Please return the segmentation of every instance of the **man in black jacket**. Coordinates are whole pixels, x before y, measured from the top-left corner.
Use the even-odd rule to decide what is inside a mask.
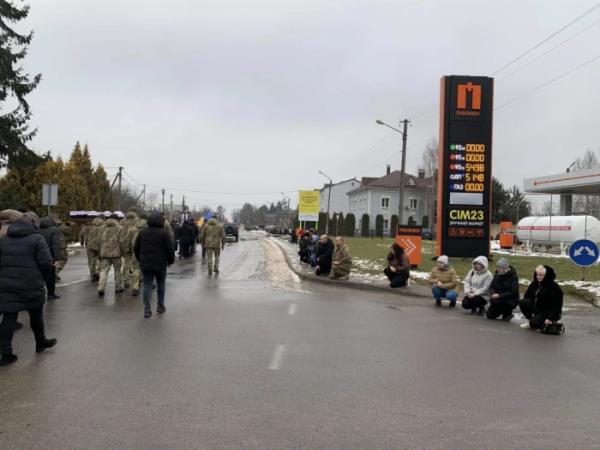
[[[547,325],[558,322],[561,317],[563,301],[563,293],[560,287],[555,281],[556,275],[552,267],[544,265],[538,265],[535,270],[532,281],[526,291],[523,298],[519,304],[522,313],[529,320],[529,324],[521,324],[522,328],[542,329]]]
[[[53,266],[55,267],[60,259],[63,235],[57,227],[52,217],[44,217],[40,222],[40,229],[39,233],[43,236],[49,249],[53,262]],[[46,283],[48,294],[48,299],[51,300],[61,298],[55,292],[56,279],[54,270],[47,272],[46,279]]]
[[[489,289],[490,293],[490,306],[486,312],[487,319],[497,319],[500,315],[504,321],[510,321],[514,316],[512,312],[519,302],[519,284],[518,275],[516,271],[509,263],[506,259],[502,258],[496,262],[496,272]]]
[[[2,356],[0,360],[0,365],[7,365],[16,361],[17,357],[12,351],[12,340],[18,313],[25,310],[29,312],[31,327],[34,333],[36,342],[36,352],[41,352],[56,345],[56,339],[46,339],[45,335],[43,317],[43,308],[46,298],[44,286],[47,273],[54,270],[53,263],[47,244],[31,221],[27,218],[22,218],[14,222],[9,228],[6,236],[0,239],[0,312],[3,316],[0,326],[0,349]]]
[[[140,231],[134,243],[134,253],[139,263],[143,276],[144,288],[143,292],[144,312],[144,317],[148,318],[152,316],[150,303],[152,292],[152,286],[156,278],[158,300],[157,305],[157,313],[163,313],[166,311],[165,304],[165,286],[167,266],[174,263],[175,258],[172,239],[164,228],[164,218],[158,213],[152,213],[147,220],[149,228]]]
[[[332,258],[334,250],[334,245],[327,235],[322,235],[320,238],[317,249],[317,264],[315,273],[317,276],[321,275],[328,276],[331,271],[332,262]]]

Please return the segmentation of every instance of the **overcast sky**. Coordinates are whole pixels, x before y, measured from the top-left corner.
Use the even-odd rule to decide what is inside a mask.
[[[95,162],[102,162],[113,175],[117,166],[124,166],[129,183],[147,183],[154,192],[163,186],[179,200],[184,193],[192,206],[223,204],[229,211],[247,201],[257,204],[281,199],[285,191],[296,202],[295,190],[318,188],[327,180],[317,172],[321,170],[337,181],[353,177],[384,175],[386,163],[399,170],[401,135],[375,124],[377,117],[396,126],[400,119],[414,118],[408,141],[407,171],[415,173],[427,140],[438,135],[439,78],[448,74],[489,75],[593,6],[594,0],[413,1],[353,0],[254,1],[150,0],[35,0],[27,24],[36,32],[25,67],[29,72],[42,72],[44,81],[29,98],[39,132],[32,147],[67,157],[76,140],[89,144]],[[598,86],[600,64],[599,60],[494,112],[494,175],[506,185],[521,185],[524,178],[561,172],[586,149],[600,149],[600,90]],[[496,76],[495,105],[500,105],[600,55],[600,8]],[[510,73],[579,32],[577,36],[516,73]],[[210,194],[201,192],[244,192],[248,195]]]

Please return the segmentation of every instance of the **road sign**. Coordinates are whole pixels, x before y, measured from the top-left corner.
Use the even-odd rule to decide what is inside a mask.
[[[58,203],[58,184],[42,184],[42,205],[47,206],[56,206]]]
[[[569,257],[577,266],[586,267],[593,265],[598,260],[599,254],[599,248],[593,241],[582,239],[583,240],[578,240],[572,243],[569,249]]]
[[[402,225],[398,225],[395,242],[402,246],[412,267],[418,267],[421,263],[422,232],[422,227],[418,226]]]

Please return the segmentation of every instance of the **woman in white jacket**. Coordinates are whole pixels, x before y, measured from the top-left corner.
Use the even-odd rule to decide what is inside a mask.
[[[464,286],[465,296],[462,301],[462,307],[467,310],[470,309],[472,314],[484,315],[485,307],[490,298],[489,287],[494,277],[488,269],[488,259],[484,256],[479,256],[473,260],[473,269],[470,270],[463,281]]]

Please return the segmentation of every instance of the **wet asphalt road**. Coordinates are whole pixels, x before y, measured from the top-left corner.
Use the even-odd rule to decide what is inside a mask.
[[[299,282],[287,268],[278,249],[265,238],[247,234],[239,243],[228,245],[222,257],[221,277],[209,280],[199,258],[177,262],[168,272],[166,314],[145,321],[140,298],[112,294],[111,285],[101,300],[88,280],[83,255],[72,257],[58,292],[62,298],[46,306],[47,335],[60,339],[57,348],[36,356],[30,329],[19,330],[13,343],[20,361],[0,371],[0,449],[230,449],[330,448],[334,449],[411,448],[427,449],[566,448],[600,448],[600,317],[596,311],[573,312],[564,317],[568,327],[565,337],[544,336],[518,327],[518,323],[493,322],[471,316],[460,310],[437,309],[421,300]]]

